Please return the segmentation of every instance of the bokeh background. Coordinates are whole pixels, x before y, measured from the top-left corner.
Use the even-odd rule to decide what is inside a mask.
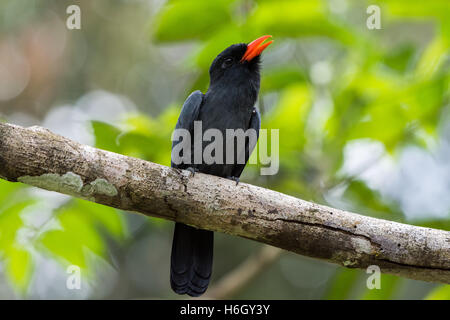
[[[247,167],[241,180],[315,202],[389,220],[450,230],[450,56],[450,6],[448,0],[371,0],[291,0],[233,0],[127,0],[1,0],[0,5],[0,120],[24,126],[39,125],[82,143],[166,165],[170,164],[170,137],[182,104],[191,91],[207,89],[209,64],[217,54],[232,43],[248,42],[264,34],[272,34],[276,42],[264,52],[261,91],[257,105],[262,114],[262,127],[280,129],[280,170],[276,176],[259,176],[258,164]],[[0,298],[67,299],[143,299],[178,298],[169,287],[169,260],[173,223],[121,211],[0,179]],[[211,287],[212,298],[289,299],[450,299],[450,287],[382,274],[380,290],[368,290],[365,285],[368,274],[285,252],[277,252],[256,242],[216,233],[214,269]],[[81,7],[81,30],[66,29],[67,7],[73,3]],[[66,289],[68,265],[79,265],[82,271],[81,290]],[[367,7],[372,4],[380,5],[381,30],[369,30],[366,25]],[[227,291],[220,286],[224,278],[234,288]]]

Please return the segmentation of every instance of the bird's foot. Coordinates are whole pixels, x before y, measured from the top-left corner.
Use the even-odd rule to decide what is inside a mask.
[[[232,180],[236,182],[236,186],[239,184],[240,180],[240,178],[238,177],[233,176],[229,176],[225,178],[228,178],[226,179]]]
[[[192,176],[193,177],[194,177],[196,172],[199,172],[199,169],[197,168],[192,167],[189,167],[185,169],[190,172]]]

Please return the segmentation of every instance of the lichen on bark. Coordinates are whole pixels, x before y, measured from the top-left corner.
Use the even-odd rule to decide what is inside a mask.
[[[104,195],[112,197],[116,196],[118,192],[114,185],[102,178],[98,178],[90,183],[84,184],[82,178],[78,175],[72,172],[67,172],[66,174],[62,175],[52,173],[48,173],[38,176],[23,176],[16,179],[20,182],[44,189],[61,193],[93,201],[95,200],[95,195]]]

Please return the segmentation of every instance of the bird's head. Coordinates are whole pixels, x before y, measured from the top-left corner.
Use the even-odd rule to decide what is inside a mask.
[[[247,44],[244,43],[234,44],[224,50],[216,57],[212,63],[209,71],[210,75],[210,87],[217,85],[225,85],[230,84],[241,85],[246,83],[244,82],[256,82],[259,89],[259,73],[260,55],[273,41],[264,41],[272,36],[268,35],[265,35]]]

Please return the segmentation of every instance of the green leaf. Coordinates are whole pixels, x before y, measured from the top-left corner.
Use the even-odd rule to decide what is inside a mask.
[[[23,222],[20,215],[23,210],[35,202],[30,200],[15,203],[9,207],[3,208],[0,212],[0,256],[5,262],[6,270],[6,274],[15,288],[21,292],[24,293],[29,283],[32,274],[33,264],[31,254],[16,242],[17,233],[23,226]]]
[[[396,71],[402,73],[406,72],[410,66],[413,56],[415,52],[415,48],[411,43],[405,44],[388,51],[386,55],[381,59],[387,66]]]
[[[18,183],[14,183],[10,182],[0,179],[0,206],[4,205],[5,204],[5,200],[12,197],[13,193],[24,187]]]
[[[332,282],[324,297],[325,299],[334,300],[347,299],[351,299],[353,290],[354,290],[359,278],[361,272],[355,269],[339,268],[336,273]]]
[[[105,258],[106,247],[105,240],[101,235],[100,230],[105,231],[115,239],[120,241],[124,240],[126,233],[126,227],[123,215],[119,210],[83,200],[76,199],[57,210],[55,214],[61,228],[50,230],[41,235],[39,239],[39,243],[64,265],[71,264],[76,265],[85,270],[89,274],[91,270],[88,259],[88,250],[100,256]]]
[[[85,240],[81,240],[75,233],[68,230],[61,231],[59,230],[53,230],[47,232],[41,237],[40,241],[45,248],[52,254],[54,258],[65,265],[75,265],[86,270],[87,264],[84,248],[84,244]]]
[[[105,246],[102,239],[97,230],[92,220],[88,218],[89,212],[84,212],[81,207],[79,210],[76,206],[70,205],[70,206],[59,209],[57,218],[63,230],[51,230],[46,232],[40,237],[40,241],[43,245],[46,248],[58,258],[63,258],[66,263],[77,265],[81,268],[87,269],[88,265],[86,248],[90,250],[94,253],[100,256],[104,255]]]
[[[278,104],[274,110],[265,116],[261,126],[267,129],[279,129],[279,141],[280,149],[285,150],[288,152],[299,152],[303,147],[305,140],[303,133],[307,117],[311,107],[311,94],[307,86],[303,83],[295,83],[284,90],[281,96]],[[260,137],[259,143],[267,143],[261,140],[265,137]],[[268,150],[271,150],[269,143],[268,145]]]
[[[436,72],[441,71],[440,67],[444,62],[449,53],[449,41],[439,37],[435,37],[430,43],[422,55],[417,66],[416,75],[419,79],[430,79]]]
[[[432,290],[425,298],[425,299],[430,300],[450,300],[450,285],[441,285],[443,286],[439,286]]]
[[[424,5],[423,1],[419,0],[378,0],[377,3],[384,4],[383,8],[389,17],[397,18],[401,17],[410,18],[419,18],[423,17],[436,18],[440,18],[444,19],[448,17],[450,13],[450,7],[447,0],[435,0],[428,2],[426,6]]]
[[[15,203],[9,207],[3,209],[0,213],[0,256],[2,253],[7,255],[9,250],[14,244],[17,232],[23,225],[23,222],[20,216],[20,214],[25,208],[34,203],[34,201],[29,200]]]
[[[271,34],[277,39],[282,37],[328,36],[327,37],[348,43],[353,41],[353,36],[349,29],[340,26],[327,16],[327,9],[324,1],[316,0],[281,0],[283,1],[263,2],[258,5],[255,10],[249,17],[246,26],[254,30],[258,30],[262,34]]]
[[[94,134],[96,141],[96,147],[105,150],[113,152],[119,152],[119,147],[117,143],[117,138],[122,131],[116,127],[104,122],[96,121],[91,121],[92,126],[94,130]]]
[[[343,195],[344,198],[351,203],[354,207],[353,211],[357,212],[364,215],[374,216],[390,220],[395,220],[397,221],[403,218],[402,212],[392,203],[386,203],[379,193],[369,188],[363,181],[354,180],[350,182]]]
[[[81,200],[75,200],[74,203],[74,209],[78,211],[81,215],[94,224],[103,228],[118,240],[123,240],[126,235],[126,230],[125,222],[123,218],[124,213],[123,213],[116,209],[110,207],[87,201]]]
[[[385,274],[380,274],[381,278],[380,280],[381,288],[379,289],[366,289],[361,298],[365,300],[389,300],[394,298],[397,290],[403,279],[396,276]]]
[[[155,35],[155,39],[159,41],[178,41],[198,39],[205,39],[216,30],[231,20],[230,1],[220,0],[211,1],[207,0],[180,0],[167,5],[157,18]],[[200,17],[198,13],[204,13]]]
[[[7,254],[6,265],[6,273],[13,284],[18,290],[24,293],[27,288],[30,281],[33,269],[33,262],[31,254],[26,250],[19,246],[14,245],[10,247]]]
[[[378,103],[374,103],[367,108],[366,117],[364,118],[354,125],[350,132],[349,139],[370,138],[377,140],[383,143],[388,151],[392,151],[402,139],[407,125],[409,121],[405,111],[400,104],[397,104],[393,101],[385,103],[381,101]]]
[[[264,73],[262,77],[261,90],[266,91],[276,91],[281,90],[291,85],[296,83],[300,83],[306,79],[305,72],[297,67],[293,66],[285,66],[287,67],[280,68],[270,71]]]

